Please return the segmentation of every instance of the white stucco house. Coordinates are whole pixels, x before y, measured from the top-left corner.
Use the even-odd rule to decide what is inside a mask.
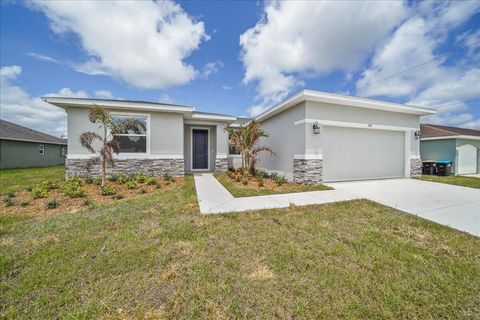
[[[434,114],[434,110],[381,101],[308,90],[303,90],[267,110],[255,118],[270,135],[261,142],[275,149],[276,155],[261,154],[258,167],[265,170],[280,173],[290,180],[302,183],[317,184],[326,181],[338,181],[406,177],[421,175],[419,140],[420,116]],[[66,110],[68,118],[68,155],[66,161],[66,176],[91,174],[86,171],[85,164],[91,154],[80,145],[79,137],[82,132],[99,130],[88,119],[88,108],[94,105],[108,109],[114,118],[134,117],[145,123],[146,131],[136,135],[126,133],[115,138],[120,142],[121,152],[116,156],[117,164],[111,171],[128,173],[143,172],[160,175],[166,172],[179,176],[193,172],[206,172],[225,171],[229,165],[235,167],[237,156],[229,153],[228,135],[223,128],[247,123],[248,119],[196,111],[193,107],[139,101],[46,97],[44,101]]]

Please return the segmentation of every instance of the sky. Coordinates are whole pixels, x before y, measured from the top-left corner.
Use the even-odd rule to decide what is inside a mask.
[[[66,133],[66,114],[63,110],[44,103],[39,97],[50,96],[124,99],[171,103],[192,106],[201,111],[253,117],[303,88],[383,100],[438,109],[437,114],[422,118],[422,122],[480,129],[480,1],[364,1],[186,1],[182,2],[166,1],[15,1],[7,0],[0,3],[0,118],[58,136]]]

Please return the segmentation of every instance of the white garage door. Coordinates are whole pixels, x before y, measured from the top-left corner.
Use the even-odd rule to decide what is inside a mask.
[[[323,159],[323,175],[324,181],[341,181],[371,179],[392,178],[404,177],[405,173],[405,133],[400,131],[386,131],[380,130],[337,127],[324,127],[322,131]]]
[[[472,174],[476,173],[477,169],[477,148],[470,144],[466,144],[457,148],[458,152],[458,174]]]

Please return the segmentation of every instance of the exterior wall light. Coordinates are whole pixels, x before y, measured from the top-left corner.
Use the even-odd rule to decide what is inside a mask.
[[[415,139],[418,140],[421,138],[421,132],[422,131],[418,130],[414,132],[415,135]]]
[[[313,125],[313,130],[314,134],[320,134],[320,127],[318,123],[319,122],[315,122]]]

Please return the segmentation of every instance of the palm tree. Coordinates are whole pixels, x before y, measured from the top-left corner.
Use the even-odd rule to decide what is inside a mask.
[[[92,153],[96,155],[88,160],[86,164],[87,169],[96,164],[100,163],[101,167],[102,186],[105,186],[107,166],[114,167],[115,163],[113,157],[113,153],[118,154],[120,149],[119,143],[114,138],[114,134],[123,133],[130,131],[135,133],[139,133],[145,130],[144,124],[137,120],[132,118],[127,118],[119,122],[115,122],[108,111],[98,106],[90,107],[89,116],[90,123],[99,124],[99,129],[103,129],[103,136],[95,132],[88,131],[81,134],[80,137],[80,142],[82,146]],[[94,149],[93,144],[95,140],[98,140],[102,145],[98,151]]]
[[[251,175],[256,175],[255,167],[258,160],[258,153],[262,151],[266,151],[273,155],[276,153],[271,148],[266,146],[258,146],[259,139],[263,137],[268,137],[268,134],[260,128],[260,125],[256,120],[251,120],[246,127],[241,125],[237,128],[226,128],[227,132],[230,134],[229,145],[240,152],[242,159],[242,168],[248,168]]]

